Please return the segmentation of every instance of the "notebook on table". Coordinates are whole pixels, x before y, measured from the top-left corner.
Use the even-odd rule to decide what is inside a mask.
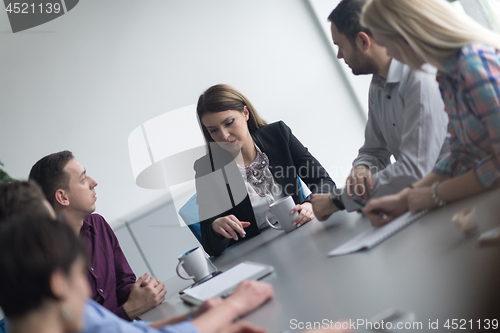
[[[245,280],[258,280],[268,275],[274,271],[273,266],[247,261],[245,261],[216,276],[205,282],[190,289],[186,289],[180,297],[185,301],[192,304],[198,305],[211,298],[216,296],[223,297],[229,296],[232,293],[239,283]]]
[[[397,218],[385,225],[377,228],[373,227],[367,231],[355,237],[349,241],[334,249],[327,254],[330,256],[338,256],[357,252],[363,250],[367,250],[371,249],[414,222],[429,212],[429,210],[425,210],[413,215],[408,212]]]

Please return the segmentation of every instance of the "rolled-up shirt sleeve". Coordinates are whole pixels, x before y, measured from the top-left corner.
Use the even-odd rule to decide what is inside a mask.
[[[432,172],[448,177],[454,177],[462,174],[466,172],[475,162],[475,157],[471,155],[466,150],[459,140],[454,126],[450,123],[448,126],[448,132],[450,135],[450,155],[446,157],[437,163],[434,168]]]

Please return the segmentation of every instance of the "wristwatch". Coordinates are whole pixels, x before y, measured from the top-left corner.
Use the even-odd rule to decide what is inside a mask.
[[[332,192],[331,194],[330,192],[330,198],[333,204],[340,210],[345,210],[345,207],[341,200],[341,196],[336,194],[337,193]]]

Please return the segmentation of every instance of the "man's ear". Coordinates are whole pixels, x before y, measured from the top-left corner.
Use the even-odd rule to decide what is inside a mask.
[[[59,269],[53,272],[50,277],[50,288],[52,292],[56,297],[60,299],[64,299],[66,295],[68,288],[68,287],[64,273]]]
[[[60,205],[65,206],[69,206],[70,203],[66,191],[62,189],[58,189],[55,193],[55,199]]]
[[[371,37],[365,32],[362,31],[358,33],[356,39],[356,45],[361,51],[366,52],[371,46],[373,41]]]

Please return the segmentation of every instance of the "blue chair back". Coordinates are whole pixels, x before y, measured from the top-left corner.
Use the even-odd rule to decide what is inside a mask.
[[[200,243],[202,239],[201,234],[199,218],[199,208],[196,202],[197,193],[196,193],[185,203],[187,204],[183,205],[179,211],[179,214],[182,218],[191,231]]]
[[[300,191],[301,199],[304,200],[306,199],[306,196],[305,196],[302,184],[302,182],[299,176],[297,174],[297,180],[299,184],[299,187]]]
[[[4,318],[0,320],[0,333],[6,333],[7,331],[5,322],[5,318]]]

